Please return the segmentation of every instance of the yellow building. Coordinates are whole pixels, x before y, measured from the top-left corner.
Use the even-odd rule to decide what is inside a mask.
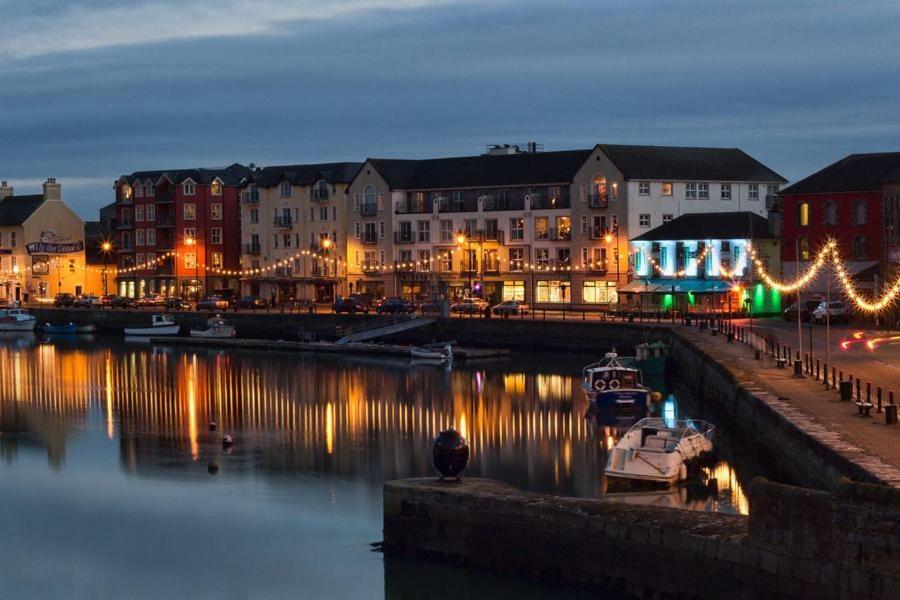
[[[81,294],[84,290],[85,261],[84,240],[84,222],[61,199],[61,185],[52,177],[43,184],[43,194],[15,196],[11,187],[4,180],[0,186],[0,301],[50,301],[59,292]]]

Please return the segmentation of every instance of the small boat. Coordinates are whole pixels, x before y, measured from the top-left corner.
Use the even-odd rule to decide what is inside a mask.
[[[453,357],[451,345],[446,345],[442,348],[434,348],[410,346],[409,351],[412,358],[417,359],[422,359],[440,361],[451,361]]]
[[[670,346],[664,342],[641,343],[635,347],[635,357],[620,357],[620,361],[624,366],[640,369],[643,375],[649,377],[661,377],[665,376],[668,364],[670,360]]]
[[[673,420],[657,418],[645,418],[636,423],[621,439],[610,452],[605,471],[609,477],[638,481],[661,483],[668,485],[687,479],[688,464],[713,450],[712,437],[714,427],[706,421],[690,420]]]
[[[75,333],[80,334],[87,334],[96,333],[97,329],[96,325],[92,324],[87,324],[85,325],[76,325]]]
[[[48,323],[45,323],[41,328],[43,333],[57,335],[74,335],[77,331],[77,326],[73,323],[56,325]]]
[[[151,318],[151,323],[148,325],[140,325],[125,327],[124,332],[126,336],[174,336],[179,334],[180,330],[180,325],[176,324],[172,316],[165,314],[154,314]]]
[[[37,323],[36,318],[21,308],[5,308],[0,310],[0,331],[33,331]]]
[[[207,320],[205,329],[200,330],[196,329],[190,329],[190,337],[207,338],[228,338],[235,337],[236,333],[234,326],[230,324],[223,318],[219,314]]]
[[[650,398],[650,390],[643,385],[642,373],[640,369],[623,365],[615,352],[608,352],[602,361],[584,367],[582,377],[582,388],[588,400],[593,404],[600,407],[608,406],[644,408],[648,405]]]

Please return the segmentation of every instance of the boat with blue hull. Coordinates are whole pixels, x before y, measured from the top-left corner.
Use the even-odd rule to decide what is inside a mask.
[[[74,323],[62,324],[54,324],[46,323],[41,327],[42,333],[53,335],[73,335],[77,333],[77,327]]]
[[[644,384],[641,370],[636,368],[623,365],[614,351],[606,354],[603,360],[584,367],[582,377],[582,388],[587,398],[594,407],[611,407],[635,409],[646,409],[650,402],[651,392]]]

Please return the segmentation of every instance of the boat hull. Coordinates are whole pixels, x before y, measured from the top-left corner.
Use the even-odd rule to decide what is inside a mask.
[[[190,329],[190,337],[201,338],[230,338],[235,337],[236,332],[233,326],[223,326],[221,327],[212,328],[204,330],[200,330]]]
[[[0,332],[22,332],[33,331],[38,321],[31,319],[33,320],[12,321],[0,322]]]
[[[123,330],[126,336],[135,337],[148,337],[171,336],[177,336],[180,332],[180,325],[166,325],[164,326],[139,326],[127,327]]]
[[[71,335],[76,333],[77,329],[74,324],[64,325],[51,325],[47,324],[42,327],[42,331],[46,334],[55,335]]]
[[[607,390],[599,391],[593,390],[585,392],[592,405],[602,408],[617,407],[644,408],[648,405],[650,394],[649,390],[643,389],[619,389],[617,390]]]
[[[76,333],[81,334],[85,334],[96,333],[97,329],[96,325],[91,324],[89,325],[76,325]]]
[[[412,358],[417,359],[433,360],[437,361],[450,360],[451,356],[444,351],[437,350],[426,348],[410,347],[410,354]]]

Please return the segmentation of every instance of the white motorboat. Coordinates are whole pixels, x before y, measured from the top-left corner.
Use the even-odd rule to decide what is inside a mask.
[[[658,418],[646,418],[640,420],[627,432],[610,452],[605,470],[608,477],[660,483],[671,485],[688,477],[687,465],[713,450],[712,435],[714,428],[709,422],[694,420],[673,420]]]
[[[165,314],[154,314],[151,318],[151,323],[148,325],[140,325],[125,327],[124,332],[126,336],[151,336],[155,337],[162,336],[174,336],[179,334],[180,330],[180,325],[176,324],[172,316]]]
[[[0,310],[0,331],[33,331],[37,323],[36,318],[21,308],[4,308]]]
[[[219,315],[217,315],[207,320],[205,329],[190,329],[190,336],[200,338],[228,338],[235,337],[236,333],[234,326],[229,323]]]
[[[605,354],[604,360],[585,366],[582,375],[582,388],[588,400],[594,405],[600,407],[625,407],[642,408],[646,407],[650,398],[650,390],[643,385],[642,374],[640,369],[623,365],[614,351]]]
[[[434,348],[410,346],[409,351],[412,358],[417,359],[422,359],[440,361],[451,361],[453,357],[452,347],[448,344],[441,348]]]

